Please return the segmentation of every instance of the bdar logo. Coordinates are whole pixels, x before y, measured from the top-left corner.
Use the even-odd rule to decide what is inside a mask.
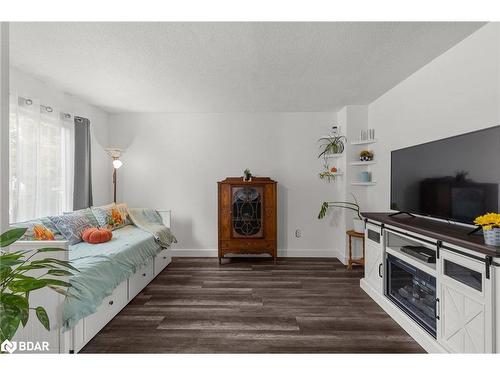
[[[1,348],[0,348],[2,352],[9,352],[11,355],[17,348],[17,344],[16,342],[12,342],[7,339],[1,344]]]

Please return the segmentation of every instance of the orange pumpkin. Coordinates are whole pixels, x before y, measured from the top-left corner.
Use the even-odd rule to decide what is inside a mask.
[[[103,228],[98,228],[92,227],[94,228],[89,228],[85,230],[82,234],[82,239],[86,242],[91,244],[95,244],[107,242],[113,237],[112,233],[110,230]]]

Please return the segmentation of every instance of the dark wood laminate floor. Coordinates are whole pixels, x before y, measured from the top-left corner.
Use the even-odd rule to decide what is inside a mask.
[[[220,267],[216,258],[174,258],[173,262],[126,307],[83,349],[82,353],[420,353],[424,350],[369,297],[359,288],[359,280],[362,276],[361,268],[349,272],[337,259],[279,259],[276,265],[262,258],[238,258],[226,261]]]

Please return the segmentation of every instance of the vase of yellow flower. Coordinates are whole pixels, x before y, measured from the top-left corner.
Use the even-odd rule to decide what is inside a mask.
[[[493,246],[500,246],[500,213],[487,213],[487,214],[477,217],[474,221],[475,224],[482,227],[484,235],[485,244]]]

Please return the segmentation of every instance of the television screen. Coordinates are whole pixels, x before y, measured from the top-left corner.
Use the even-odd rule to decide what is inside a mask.
[[[475,217],[488,212],[500,212],[499,206],[500,160],[500,125],[490,128],[402,149],[391,151],[391,209],[440,218],[468,224],[472,224]]]

